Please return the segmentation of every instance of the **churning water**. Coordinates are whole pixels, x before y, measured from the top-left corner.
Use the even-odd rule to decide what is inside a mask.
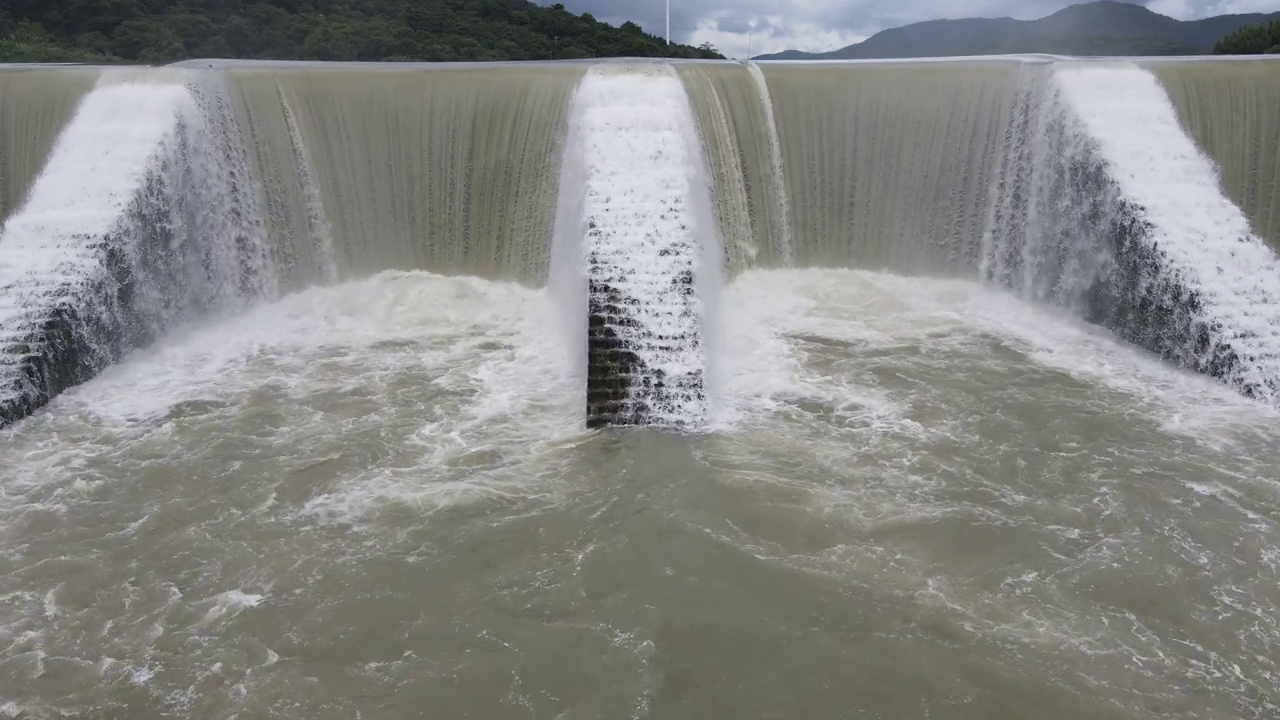
[[[836,270],[746,273],[726,289],[729,414],[716,431],[691,437],[646,430],[583,434],[580,386],[565,368],[548,294],[488,281],[403,272],[298,294],[233,319],[189,330],[79,386],[2,438],[10,473],[0,496],[0,690],[10,714],[217,717],[514,717],[1275,717],[1280,557],[1275,413],[1205,378],[1173,370],[1089,326],[970,284]]]
[[[1248,140],[1196,145],[1226,132],[1187,121],[1202,79],[1195,69],[984,63],[741,68],[727,65],[419,69],[243,69],[58,84],[44,111],[1,108],[0,157],[19,157],[12,117],[50,130],[43,174],[16,163],[0,170],[23,199],[0,233],[0,349],[9,372],[0,399],[21,397],[70,346],[97,363],[0,434],[0,716],[112,718],[1246,718],[1280,718],[1280,418],[1274,399],[1278,280],[1265,200],[1225,157]],[[591,323],[608,325],[636,375],[627,398],[661,402],[634,427],[587,431]],[[1245,66],[1211,76],[1253,88],[1260,78]],[[647,392],[670,377],[693,379],[666,396]],[[0,74],[0,93],[37,85]],[[595,312],[597,289],[617,307]]]

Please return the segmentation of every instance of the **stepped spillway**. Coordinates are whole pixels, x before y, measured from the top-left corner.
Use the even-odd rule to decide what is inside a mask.
[[[1245,214],[1222,192],[1216,167],[1183,130],[1166,91],[1152,74],[1134,66],[1059,69],[1054,78],[1066,101],[1090,137],[1133,217],[1124,221],[1136,230],[1116,252],[1103,324],[1116,326],[1121,335],[1153,349],[1179,365],[1217,376],[1251,396],[1270,401],[1280,398],[1280,259],[1253,231]]]
[[[0,423],[18,419],[63,389],[85,379],[152,334],[148,312],[177,298],[140,298],[146,279],[137,274],[144,262],[164,263],[168,239],[138,225],[147,213],[165,209],[146,206],[156,171],[179,141],[181,118],[193,101],[186,89],[179,85],[124,83],[104,85],[90,92],[56,145],[47,165],[22,208],[0,229],[0,294]]]
[[[700,237],[715,232],[699,208],[707,203],[696,196],[704,190],[696,137],[691,136],[692,116],[683,86],[674,72],[664,65],[612,67],[589,73],[576,93],[569,142],[580,147],[582,189],[561,187],[561,193],[582,192],[580,224],[588,290],[587,426],[650,424],[693,427],[706,421],[705,358],[700,329],[704,320],[697,275],[705,273]]]
[[[1212,161],[1188,138],[1163,87],[1151,73],[1129,64],[1092,64],[1046,69],[1028,76],[1006,138],[1000,171],[1001,186],[991,210],[982,263],[983,278],[1027,298],[1062,306],[1183,367],[1216,376],[1250,396],[1273,400],[1280,382],[1280,283],[1280,263],[1271,249],[1253,233],[1243,212],[1222,193]]]

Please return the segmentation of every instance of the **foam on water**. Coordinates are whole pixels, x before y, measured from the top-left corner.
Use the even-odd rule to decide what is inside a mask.
[[[1260,650],[1280,642],[1280,626],[1256,597],[1274,597],[1271,578],[1280,570],[1269,511],[1280,496],[1270,453],[1280,416],[1204,376],[1177,369],[1058,309],[1032,305],[976,283],[912,278],[862,271],[745,272],[729,290],[734,325],[784,342],[778,355],[789,360],[763,389],[769,397],[707,461],[744,467],[743,454],[781,469],[739,473],[731,482],[785,507],[808,507],[818,524],[842,528],[857,539],[801,552],[726,523],[714,529],[718,537],[756,558],[836,578],[863,577],[896,599],[970,641],[1045,667],[1081,689],[1123,678],[1124,692],[1108,693],[1124,706],[1141,707],[1151,696],[1184,709],[1189,688],[1209,681],[1241,717],[1267,717],[1276,707],[1261,691],[1280,676],[1278,665]],[[1178,601],[1154,600],[1150,583],[1177,587]],[[999,534],[1005,545],[985,544]]]
[[[725,324],[729,353],[724,361],[730,389],[725,428],[761,423],[792,400],[807,398],[835,404],[848,403],[892,424],[900,421],[902,408],[868,379],[803,371],[806,349],[796,338],[818,337],[844,344],[852,350],[899,346],[908,339],[985,334],[999,337],[1037,364],[1063,371],[1087,384],[1102,384],[1145,406],[1163,429],[1219,448],[1269,436],[1280,417],[1271,407],[1251,402],[1210,377],[1175,367],[1058,308],[1028,303],[999,290],[968,281],[917,278],[863,271],[809,270],[801,271],[751,271],[740,276],[727,288]]]
[[[1280,554],[1277,544],[1276,411],[1168,364],[1062,312],[974,283],[842,270],[747,271],[721,292],[685,92],[667,68],[593,70],[577,96],[550,289],[404,271],[297,293],[231,318],[198,319],[0,433],[0,646],[0,715],[112,712],[212,717],[260,713],[296,716],[434,711],[445,715],[682,716],[713,706],[739,716],[825,717],[844,712],[982,718],[1009,714],[1275,718]],[[626,289],[631,348],[667,376],[702,372],[707,398],[677,397],[657,418],[671,425],[704,420],[711,433],[581,433],[583,286],[594,276]],[[1179,236],[1184,208],[1144,200],[1120,175],[1157,180],[1167,158],[1106,145],[1107,123],[1091,84],[1127,91],[1146,81],[1131,77],[1115,85],[1062,82],[1061,96],[1098,116],[1088,128],[1125,194],[1144,207],[1174,268],[1195,282],[1242,280],[1254,256],[1213,242],[1214,203]],[[1205,311],[1247,313],[1225,289]],[[1182,159],[1167,166],[1198,186],[1209,179]],[[251,264],[267,270],[272,259],[246,243]],[[1133,117],[1164,133],[1167,116]]]
[[[182,330],[55,399],[49,409],[3,435],[7,442],[33,442],[26,467],[9,480],[8,490],[70,481],[77,476],[74,454],[55,436],[63,426],[80,428],[87,452],[100,443],[128,448],[188,422],[203,423],[214,417],[244,418],[260,403],[293,417],[299,425],[282,428],[273,443],[285,454],[297,452],[301,469],[344,454],[342,436],[373,432],[390,444],[395,460],[371,465],[309,503],[305,512],[336,522],[352,522],[392,502],[435,508],[499,492],[482,474],[466,472],[480,458],[497,459],[515,447],[561,442],[577,434],[581,416],[556,338],[545,333],[555,313],[545,294],[516,285],[419,273],[390,273],[329,288],[316,287],[257,307],[237,318],[205,322]],[[503,475],[504,492],[515,492],[522,480]],[[255,430],[230,423],[226,439]],[[332,431],[317,434],[312,424],[327,417]],[[424,472],[438,474],[437,483],[418,483]]]
[[[1084,703],[1125,716],[1230,717],[1266,718],[1273,705],[1261,692],[1280,675],[1268,654],[1280,632],[1268,605],[1276,596],[1274,433],[1278,420],[1221,385],[1175,369],[1079,321],[971,282],[919,279],[857,271],[747,271],[725,289],[723,369],[732,421],[705,434],[581,432],[580,390],[552,331],[562,312],[551,292],[472,279],[399,272],[287,297],[142,351],[0,436],[13,470],[0,485],[0,621],[0,688],[30,713],[105,706],[219,717],[260,707],[310,716],[337,702],[353,712],[412,688],[415,703],[498,715],[509,709],[626,717],[634,706],[673,716],[684,706],[662,694],[668,674],[701,667],[736,680],[721,696],[763,703],[817,676],[814,689],[777,706],[816,718],[847,707],[890,710],[894,701],[847,689],[865,672],[848,662],[885,663],[881,677],[932,680],[909,699],[976,720],[1007,704],[1009,684],[1047,703],[1045,717],[1068,718]],[[762,671],[772,648],[798,643],[814,663],[779,678]],[[1168,432],[1158,420],[1167,410],[1224,417],[1199,435]],[[316,696],[310,678],[327,678],[333,691]],[[1222,449],[1201,440],[1218,434],[1236,445]],[[951,705],[960,686],[973,703]],[[580,697],[557,688],[591,687]]]

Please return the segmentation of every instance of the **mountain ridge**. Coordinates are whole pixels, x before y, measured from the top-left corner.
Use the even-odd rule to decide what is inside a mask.
[[[1193,21],[1181,21],[1154,12],[1140,5],[1112,0],[1099,0],[1095,2],[1073,5],[1039,19],[1023,21],[1010,18],[973,18],[925,21],[881,31],[861,42],[825,53],[809,53],[793,50],[757,56],[755,60],[883,59],[1008,54],[1109,55],[1187,55],[1211,52],[1214,44],[1231,32],[1245,26],[1280,19],[1280,12],[1215,16]]]

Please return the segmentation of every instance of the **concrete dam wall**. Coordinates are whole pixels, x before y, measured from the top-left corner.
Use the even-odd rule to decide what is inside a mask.
[[[386,270],[421,270],[556,287],[566,314],[579,323],[586,420],[590,425],[646,424],[696,429],[714,402],[716,305],[723,282],[745,268],[844,267],[974,280],[1069,310],[1181,366],[1209,374],[1264,402],[1280,398],[1280,214],[1275,207],[1280,185],[1280,65],[1272,61],[1056,61],[1012,58],[955,62],[770,64],[692,63],[515,64],[496,66],[246,66],[146,69],[0,69],[0,424],[18,420],[66,389],[187,322],[248,307],[318,283],[346,282]]]

